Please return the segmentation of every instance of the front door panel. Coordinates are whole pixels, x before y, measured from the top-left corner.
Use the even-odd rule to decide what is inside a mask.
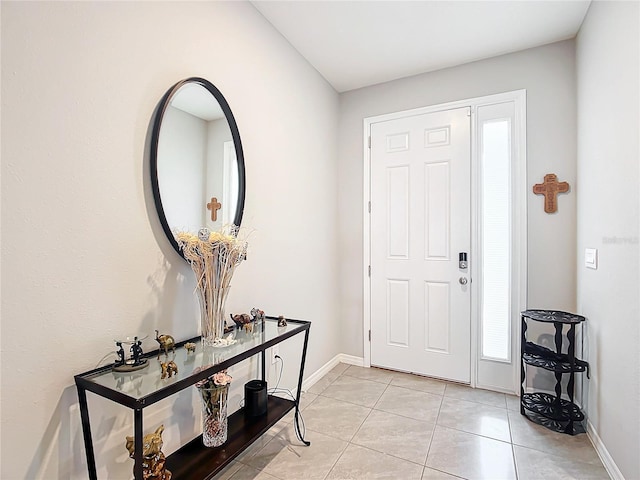
[[[371,124],[371,364],[384,367],[463,382],[470,382],[470,271],[458,269],[458,253],[470,251],[470,126],[469,107],[413,116]]]

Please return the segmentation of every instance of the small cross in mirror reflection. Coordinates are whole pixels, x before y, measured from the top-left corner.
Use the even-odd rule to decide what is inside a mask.
[[[557,211],[557,193],[565,193],[569,191],[569,184],[566,182],[558,182],[556,174],[548,174],[544,176],[544,182],[541,184],[535,184],[533,187],[533,193],[545,196],[545,205],[544,209],[546,213],[553,213]]]
[[[219,203],[216,197],[212,197],[210,203],[206,204],[207,209],[211,211],[211,220],[215,222],[216,220],[217,222],[217,210],[218,210],[222,207],[221,203]]]

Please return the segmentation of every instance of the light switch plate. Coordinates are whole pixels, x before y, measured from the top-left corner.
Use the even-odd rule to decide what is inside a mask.
[[[590,248],[586,248],[585,251],[585,267],[593,269],[597,269],[597,249]]]

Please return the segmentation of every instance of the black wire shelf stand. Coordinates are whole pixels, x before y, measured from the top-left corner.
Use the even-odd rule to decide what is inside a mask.
[[[556,432],[574,435],[585,432],[583,421],[586,417],[574,401],[575,373],[586,373],[590,378],[589,363],[575,356],[576,326],[585,321],[585,317],[570,313],[552,310],[526,310],[521,313],[521,384],[520,413],[532,421]],[[556,380],[555,395],[545,392],[525,393],[526,383],[526,365],[553,372]],[[554,340],[555,351],[527,340],[526,335],[529,321],[551,323],[555,330]],[[562,398],[562,375],[569,375],[566,391],[568,399]],[[566,353],[562,350],[565,326],[567,330],[566,335],[568,342]]]

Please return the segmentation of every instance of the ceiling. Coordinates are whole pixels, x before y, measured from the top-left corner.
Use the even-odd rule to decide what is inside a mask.
[[[579,30],[591,0],[457,1],[450,0],[430,1],[347,1],[253,0],[252,4],[318,71],[339,93],[408,76],[440,69],[567,39],[574,37]]]

